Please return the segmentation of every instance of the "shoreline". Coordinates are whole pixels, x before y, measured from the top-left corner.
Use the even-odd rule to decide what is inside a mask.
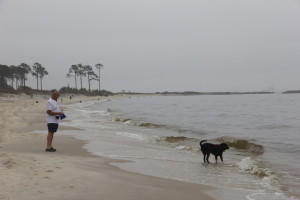
[[[156,177],[129,172],[120,169],[110,164],[123,161],[116,160],[93,155],[82,148],[85,142],[71,137],[63,136],[59,135],[59,129],[54,138],[54,144],[58,151],[54,153],[44,152],[47,132],[44,119],[45,97],[32,98],[22,95],[10,95],[6,97],[1,96],[0,100],[2,121],[0,125],[1,130],[0,139],[0,162],[1,186],[0,199],[39,199],[43,198],[50,199],[131,199],[159,199],[163,198],[182,199],[196,199],[213,200],[214,198],[207,194],[219,189],[209,186],[190,183]],[[45,130],[45,134],[41,134],[29,133],[36,130]],[[97,97],[81,97],[82,100],[91,100]],[[78,102],[77,98],[70,103]],[[64,127],[66,128],[72,129],[72,127]]]

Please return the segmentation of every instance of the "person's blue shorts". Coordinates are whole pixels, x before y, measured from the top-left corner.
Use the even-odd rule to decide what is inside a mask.
[[[48,131],[52,133],[53,133],[57,132],[58,126],[58,124],[54,123],[49,123],[47,124],[48,128]]]

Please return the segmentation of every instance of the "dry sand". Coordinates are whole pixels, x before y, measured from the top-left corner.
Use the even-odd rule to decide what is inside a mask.
[[[124,171],[109,164],[115,162],[125,162],[92,155],[82,148],[84,141],[77,140],[73,138],[59,135],[59,131],[55,136],[53,141],[54,147],[59,150],[54,153],[44,151],[46,143],[46,136],[45,109],[48,96],[35,96],[31,98],[25,95],[16,95],[0,94],[0,186],[0,199],[8,199],[12,200],[19,199],[25,200],[42,199],[67,199],[78,200],[86,199],[125,200],[172,199],[178,200],[186,199],[191,200],[195,199],[207,200],[214,199],[207,195],[208,192],[215,189],[209,186],[188,183],[132,173]],[[86,97],[80,96],[72,99],[72,102],[90,99],[96,97]],[[35,134],[30,132],[36,130],[45,130],[45,134]],[[68,97],[64,97],[64,103],[69,102]]]

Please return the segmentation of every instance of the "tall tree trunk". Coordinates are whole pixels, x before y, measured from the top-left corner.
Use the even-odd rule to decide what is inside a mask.
[[[90,82],[89,73],[87,78],[88,78],[89,91],[90,92],[91,92],[90,87]]]
[[[99,93],[101,91],[100,88],[100,66],[99,69]]]
[[[37,78],[37,90],[39,90],[38,87],[38,75]]]
[[[75,87],[77,91],[77,75],[76,74],[74,75],[75,79]]]

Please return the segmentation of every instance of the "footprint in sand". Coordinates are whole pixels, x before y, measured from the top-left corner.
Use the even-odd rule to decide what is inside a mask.
[[[73,189],[74,189],[74,186],[67,185],[63,187],[65,188],[64,189],[68,190]]]
[[[9,169],[13,167],[15,163],[16,162],[14,162],[10,159],[4,162],[3,163],[4,166]]]

